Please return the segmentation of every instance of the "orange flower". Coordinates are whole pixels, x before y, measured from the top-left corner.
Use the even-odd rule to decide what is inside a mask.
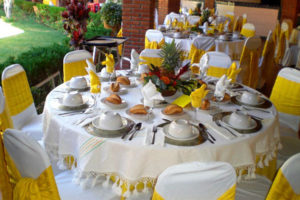
[[[170,79],[166,76],[162,76],[161,79],[166,85],[170,84]]]

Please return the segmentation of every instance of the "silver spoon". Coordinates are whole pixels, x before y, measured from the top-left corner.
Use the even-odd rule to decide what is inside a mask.
[[[137,123],[134,127],[134,129],[129,139],[130,140],[132,140],[136,132],[141,129],[142,125],[142,123],[141,122]]]

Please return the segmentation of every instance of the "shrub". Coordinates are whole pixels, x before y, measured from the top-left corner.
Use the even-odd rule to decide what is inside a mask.
[[[87,32],[85,34],[85,38],[88,39],[89,39],[96,36],[109,36],[111,32],[111,30],[107,29],[104,28],[103,25],[101,18],[101,14],[99,12],[95,13],[91,12],[89,14],[90,16],[87,27]]]
[[[24,11],[30,14],[32,14],[34,12],[33,7],[34,6],[38,3],[36,3],[29,1],[19,0],[15,0],[14,3],[14,4],[20,8]]]
[[[66,10],[65,8],[61,7],[51,6],[44,4],[37,4],[38,11],[36,15],[38,20],[43,23],[57,30],[63,30],[63,24],[62,20],[61,13]]]
[[[101,17],[102,20],[106,22],[109,26],[119,26],[121,25],[122,17],[122,5],[117,3],[111,2],[107,2],[109,3],[105,3],[103,7],[102,7],[100,11]]]

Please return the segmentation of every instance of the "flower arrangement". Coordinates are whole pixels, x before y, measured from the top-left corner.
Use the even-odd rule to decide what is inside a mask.
[[[87,30],[87,20],[89,17],[89,8],[88,8],[85,0],[67,0],[66,3],[66,8],[67,10],[62,13],[62,17],[64,18],[63,22],[64,26],[63,24],[64,29],[68,32],[69,36],[71,39],[70,43],[75,49],[80,47],[80,46],[84,39],[84,34]]]

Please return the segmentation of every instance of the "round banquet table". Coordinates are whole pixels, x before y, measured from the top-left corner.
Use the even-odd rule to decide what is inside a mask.
[[[254,115],[263,117],[261,130],[251,134],[240,134],[236,132],[238,137],[234,138],[231,134],[224,129],[216,126],[208,113],[200,110],[197,115],[197,119],[195,119],[195,112],[189,108],[184,108],[185,114],[180,118],[185,118],[191,121],[203,122],[216,140],[214,144],[207,141],[201,144],[193,146],[178,146],[159,142],[154,145],[147,143],[145,139],[148,133],[151,132],[153,125],[157,125],[163,122],[162,118],[165,118],[160,111],[164,108],[153,108],[154,117],[146,121],[142,121],[143,127],[131,141],[121,139],[120,137],[112,138],[104,138],[90,134],[90,130],[86,127],[73,124],[86,115],[84,114],[77,114],[66,116],[58,115],[65,112],[56,108],[58,99],[65,94],[66,84],[64,83],[50,92],[46,99],[43,116],[44,145],[51,158],[57,159],[60,166],[66,158],[73,156],[77,162],[76,170],[78,181],[87,183],[86,179],[97,179],[100,177],[107,176],[115,177],[115,180],[122,180],[122,183],[129,183],[134,186],[141,182],[146,183],[150,182],[153,185],[158,176],[168,167],[179,163],[195,161],[205,162],[212,161],[222,161],[230,163],[236,169],[239,179],[243,173],[249,178],[254,178],[256,172],[266,170],[269,164],[272,160],[276,160],[276,152],[280,145],[278,114],[274,106],[267,109],[270,113],[268,114],[258,110],[249,112]],[[128,106],[124,109],[114,110],[124,116],[132,119],[136,122],[141,121],[126,115],[125,110],[141,102],[141,84],[133,88],[127,88],[127,93],[119,96],[127,102]],[[220,109],[227,111],[232,111],[240,107],[232,103],[219,105]],[[102,86],[101,98],[108,96],[110,95],[102,89],[109,84],[103,81]],[[110,109],[105,105],[98,101],[96,106],[103,111]],[[156,138],[164,139],[163,132],[159,127]],[[169,103],[181,94],[178,93],[174,96],[166,99]],[[81,93],[85,96],[91,95],[88,91]],[[117,74],[121,74],[125,71],[117,71]]]
[[[245,40],[232,40],[228,41],[217,39],[215,39],[215,50],[219,52],[223,52],[230,56],[231,59],[234,60],[239,60],[243,49],[243,47]],[[187,55],[190,50],[192,43],[192,42],[195,37],[183,38],[179,39],[171,37],[172,36],[165,35],[164,40],[165,38],[165,42],[170,43],[175,39],[175,43],[181,45],[182,50],[183,50]]]

